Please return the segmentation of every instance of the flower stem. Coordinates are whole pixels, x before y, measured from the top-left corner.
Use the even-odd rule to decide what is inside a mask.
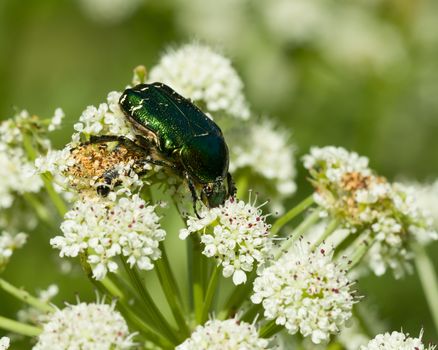
[[[255,318],[258,314],[262,315],[263,313],[263,309],[262,304],[252,304],[252,306],[239,318],[243,321],[248,322],[253,322]]]
[[[155,262],[156,271],[163,290],[177,324],[181,333],[183,333],[186,337],[190,335],[190,331],[187,324],[184,314],[182,303],[181,295],[176,281],[171,268],[163,242],[161,242],[160,247],[162,253],[162,257]]]
[[[193,251],[193,258],[192,262],[193,274],[193,301],[195,314],[195,318],[198,324],[201,323],[203,303],[204,301],[203,276],[203,261],[199,236],[195,234],[190,235],[192,241]]]
[[[212,304],[213,298],[215,294],[218,281],[220,274],[221,269],[220,266],[215,265],[211,274],[206,293],[206,295],[202,310],[201,319],[200,323],[203,324],[207,321],[209,312]]]
[[[259,331],[259,336],[262,338],[269,338],[271,337],[283,329],[283,326],[279,325],[275,323],[275,320],[271,320],[263,326],[261,328]]]
[[[350,264],[349,265],[350,270],[352,269],[359,264],[368,251],[372,246],[376,240],[373,238],[370,239],[370,235],[365,233],[365,237],[359,236],[357,239],[358,242],[357,247],[352,255]]]
[[[134,285],[146,309],[147,314],[151,316],[156,324],[170,340],[178,342],[179,340],[175,333],[174,329],[170,325],[166,320],[157,307],[149,293],[146,289],[141,280],[139,273],[135,267],[131,268],[126,261],[127,260],[122,256],[122,261],[126,271],[130,279]]]
[[[254,280],[256,276],[256,271],[253,271],[248,277],[247,283],[238,286],[234,288],[232,292],[228,298],[222,311],[218,314],[218,319],[225,319],[233,316],[241,305],[247,298],[249,294],[252,290],[252,285]]]
[[[67,208],[65,202],[55,190],[53,186],[51,177],[47,174],[42,174],[41,177],[45,186],[45,188],[49,196],[58,212],[61,217],[65,217],[64,216],[67,211]]]
[[[34,337],[39,335],[42,331],[40,328],[26,324],[10,319],[0,316],[0,328],[9,331],[26,336]]]
[[[28,203],[32,206],[36,213],[39,218],[45,223],[50,226],[53,226],[49,212],[46,207],[42,204],[34,194],[27,192],[28,193],[23,193],[23,197],[27,203]]]
[[[438,331],[438,282],[436,273],[433,266],[432,262],[423,246],[419,244],[414,244],[412,247],[415,253],[415,262],[417,270],[429,308],[431,314],[435,325],[436,330]]]
[[[284,242],[279,251],[275,254],[274,258],[277,259],[286,251],[290,248],[295,241],[313,225],[319,220],[319,211],[315,210],[303,220],[300,224]]]
[[[276,220],[272,226],[271,231],[271,235],[276,235],[283,226],[300,214],[308,208],[314,203],[313,195],[310,195],[297,205],[291,209],[285,214]]]
[[[337,228],[339,224],[339,220],[337,219],[332,219],[327,226],[322,235],[312,246],[312,248],[316,248],[317,247],[327,239]]]
[[[91,281],[101,293],[107,294],[114,298],[118,299],[117,305],[121,312],[127,320],[130,323],[138,329],[141,333],[144,336],[150,341],[163,348],[164,349],[169,350],[174,348],[174,344],[167,340],[167,337],[157,333],[152,327],[144,322],[141,317],[136,314],[128,304],[125,296],[121,290],[108,278],[106,278],[101,281],[97,281],[93,279],[90,274]]]
[[[16,287],[11,284],[3,279],[0,278],[0,287],[5,291],[18,299],[34,307],[41,311],[50,313],[56,310],[51,306],[47,303],[31,295],[31,294],[24,290]]]

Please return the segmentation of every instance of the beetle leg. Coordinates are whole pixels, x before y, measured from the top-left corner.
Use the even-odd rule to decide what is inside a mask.
[[[90,141],[87,143],[93,144],[97,143],[116,142],[126,147],[126,148],[139,153],[147,153],[148,151],[149,150],[139,145],[133,141],[123,136],[111,135],[98,135],[100,136],[91,135],[90,137]]]
[[[228,171],[227,176],[227,182],[228,192],[231,197],[235,195],[237,191],[237,189],[230,173]]]
[[[195,214],[199,220],[201,218],[198,213],[197,211],[196,204],[199,199],[197,195],[195,187],[187,172],[185,172],[185,176],[192,196],[193,203],[193,207]]]

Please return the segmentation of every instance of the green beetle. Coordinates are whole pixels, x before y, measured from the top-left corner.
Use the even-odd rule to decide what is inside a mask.
[[[187,99],[177,93],[167,85],[157,82],[150,84],[140,84],[132,88],[126,89],[120,97],[119,104],[126,117],[130,122],[137,134],[137,142],[134,146],[131,141],[119,137],[115,138],[111,136],[100,137],[100,141],[105,141],[117,140],[126,144],[130,147],[140,148],[150,158],[152,163],[170,167],[180,176],[186,180],[192,195],[195,210],[199,189],[201,194],[200,198],[208,207],[217,207],[235,193],[235,188],[229,171],[229,155],[228,148],[220,128],[197,107]]]

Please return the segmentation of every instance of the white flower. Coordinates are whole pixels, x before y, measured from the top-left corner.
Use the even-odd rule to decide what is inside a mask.
[[[260,276],[256,278],[251,299],[253,303],[258,304],[262,303],[264,310],[264,316],[268,319],[275,319],[277,324],[283,325],[291,335],[300,332],[303,336],[308,337],[316,344],[327,342],[331,334],[337,334],[351,316],[354,299],[346,273],[341,266],[332,261],[332,252],[322,245],[314,251],[310,251],[303,243],[297,243],[294,248],[261,272]]]
[[[50,125],[48,127],[48,131],[53,131],[59,129],[61,125],[62,121],[62,119],[66,116],[61,108],[57,108],[53,117],[52,117]]]
[[[88,261],[91,266],[94,278],[100,280],[104,278],[108,271],[113,272],[119,268],[115,258],[119,256],[125,257],[132,268],[135,264],[140,270],[153,270],[153,261],[159,259],[161,255],[159,244],[165,237],[165,231],[160,228],[158,215],[154,212],[155,206],[148,205],[137,194],[131,197],[123,197],[113,201],[95,198],[83,199],[75,203],[74,207],[65,215],[61,228],[64,235],[53,238],[50,242],[53,247],[60,250],[60,256],[74,257],[81,253],[87,253]]]
[[[432,350],[436,348],[435,346],[426,346],[421,342],[422,335],[421,331],[419,338],[412,338],[407,334],[401,333],[395,331],[391,333],[379,334],[366,345],[360,347],[360,350],[420,350]]]
[[[426,213],[431,217],[433,221],[434,227],[438,228],[438,179],[432,183],[428,184],[417,184],[419,183],[410,184],[410,187],[413,188],[413,192],[416,199],[416,203],[421,210]]]
[[[0,350],[5,350],[9,348],[10,344],[10,339],[7,337],[4,337],[0,338]]]
[[[20,322],[25,323],[29,323],[39,325],[43,322],[47,320],[48,315],[35,307],[30,306],[19,310],[17,314],[17,318]],[[44,290],[38,291],[37,296],[38,299],[45,303],[49,302],[58,294],[59,290],[58,286],[52,283],[48,288]]]
[[[122,21],[131,16],[138,8],[141,4],[141,0],[79,0],[81,6],[86,14],[93,20],[97,22],[106,23],[117,23]]]
[[[190,217],[187,222],[187,229],[180,230],[180,238],[185,239],[190,233],[201,232],[201,241],[204,246],[203,255],[214,258],[223,266],[223,276],[228,277],[232,276],[234,284],[238,285],[246,282],[247,278],[246,273],[252,271],[255,266],[259,266],[264,263],[272,247],[272,242],[268,236],[270,227],[265,220],[266,216],[263,215],[260,206],[255,208],[255,204],[248,203],[234,198],[230,198],[222,205],[216,208],[209,209],[205,208],[200,214],[201,218]]]
[[[269,120],[266,119],[251,125],[244,138],[239,132],[238,138],[232,145],[230,159],[230,172],[235,174],[243,171],[244,176],[248,176],[252,185],[259,191],[265,187],[263,194],[271,200],[276,209],[281,209],[281,201],[296,191],[296,185],[294,181],[296,173],[294,151],[294,146],[289,143],[289,137],[286,132],[278,130],[274,126]],[[250,169],[250,174],[245,173],[245,169]],[[261,177],[261,181],[257,181],[257,177]]]
[[[209,47],[196,44],[187,44],[176,50],[171,50],[161,58],[159,64],[152,68],[149,80],[162,82],[170,86],[183,96],[190,99],[199,104],[204,111],[211,113],[215,116],[224,113],[233,117],[245,120],[251,116],[243,92],[243,84],[241,80],[228,59],[215,52]]]
[[[415,190],[397,183],[391,184],[386,179],[375,174],[368,166],[368,159],[353,152],[349,152],[341,148],[326,147],[322,148],[312,148],[311,154],[304,157],[304,165],[309,171],[312,183],[316,189],[314,197],[316,203],[328,213],[341,220],[342,226],[353,233],[358,232],[366,235],[370,234],[374,243],[369,252],[366,259],[370,268],[377,275],[383,275],[389,267],[396,277],[401,277],[404,273],[412,270],[409,261],[413,256],[410,250],[410,243],[414,241],[425,243],[438,238],[438,233],[434,230],[432,218],[420,208],[416,201]]]
[[[275,38],[279,38],[288,41],[299,43],[314,40],[320,36],[324,30],[328,29],[330,14],[329,2],[319,0],[274,0],[269,2],[261,2],[262,6],[260,10],[261,14],[272,34]]]
[[[28,236],[24,233],[20,233],[13,235],[5,231],[0,235],[0,273],[4,269],[6,265],[9,261],[14,251],[15,250],[22,247],[26,242]]]
[[[74,129],[78,132],[72,135],[72,143],[76,146],[82,138],[88,140],[90,135],[98,136],[101,135],[107,135],[124,136],[131,139],[136,139],[130,124],[127,120],[118,103],[121,93],[113,91],[108,94],[107,103],[101,103],[97,108],[93,106],[88,106],[79,118],[79,122],[74,125]]]
[[[115,302],[110,305],[99,303],[80,303],[76,305],[68,305],[62,310],[57,309],[43,326],[43,332],[39,335],[37,344],[33,348],[33,350],[68,350],[72,349],[93,350],[115,350],[132,349],[135,345],[132,340],[134,334],[130,334],[126,322],[118,311],[115,310]]]
[[[203,326],[198,326],[189,339],[188,339],[176,347],[176,350],[256,350],[271,349],[268,346],[268,340],[259,337],[255,326],[235,319],[229,319],[224,321],[214,320],[210,320]]]

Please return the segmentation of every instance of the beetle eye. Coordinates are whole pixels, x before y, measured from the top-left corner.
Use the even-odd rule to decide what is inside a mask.
[[[205,187],[204,185],[204,192],[208,195],[212,193],[212,187],[210,185],[206,185]]]

